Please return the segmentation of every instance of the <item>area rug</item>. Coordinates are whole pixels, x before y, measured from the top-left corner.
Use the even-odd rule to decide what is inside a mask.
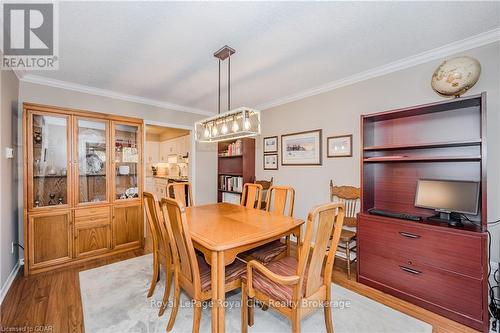
[[[170,313],[170,306],[162,317],[158,317],[158,309],[163,295],[164,274],[158,283],[154,295],[150,298],[146,297],[149,286],[152,269],[152,255],[151,254],[97,268],[80,272],[80,284],[84,316],[85,333],[132,332],[144,333],[165,332]],[[335,284],[331,290],[334,307],[332,311],[335,333],[390,333],[394,332],[417,333],[432,333],[432,327],[428,324],[397,311]],[[291,327],[288,320],[274,310],[263,311],[257,307],[255,311],[255,325],[249,328],[249,332],[291,332]],[[226,324],[226,332],[240,332],[240,292],[227,293]],[[181,303],[174,327],[172,332],[191,332],[193,312],[189,298],[183,293]],[[301,321],[302,332],[326,332],[323,311],[319,310]],[[200,332],[210,332],[211,318],[210,307],[203,308]]]

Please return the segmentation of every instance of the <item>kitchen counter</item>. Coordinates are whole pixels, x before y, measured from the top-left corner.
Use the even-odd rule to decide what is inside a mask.
[[[184,181],[188,182],[190,180],[186,177],[172,176],[147,176],[146,178],[156,179],[165,180],[169,180],[169,179],[177,181]]]

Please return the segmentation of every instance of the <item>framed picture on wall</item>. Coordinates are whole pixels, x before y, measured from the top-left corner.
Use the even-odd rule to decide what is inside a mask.
[[[278,154],[266,154],[268,155],[264,155],[263,160],[264,166],[264,170],[278,170]]]
[[[352,157],[352,134],[349,135],[335,136],[327,138],[327,158],[344,157]]]
[[[322,165],[322,129],[314,130],[288,134],[281,136],[281,151],[282,149],[281,164],[284,166],[307,166]]]
[[[272,136],[270,137],[265,137],[263,140],[263,152],[266,153],[277,153],[278,151],[278,137],[276,136]]]

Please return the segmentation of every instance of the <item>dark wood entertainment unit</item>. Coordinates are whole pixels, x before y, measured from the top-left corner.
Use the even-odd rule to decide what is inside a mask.
[[[488,332],[489,321],[487,283],[488,275],[486,169],[486,92],[478,95],[396,110],[361,116],[361,191],[362,202],[358,220],[358,281],[481,331]],[[433,210],[414,207],[416,187],[419,179],[473,180],[481,182],[478,216],[467,216],[474,221],[478,221],[476,225],[466,222],[464,227],[454,228],[444,223],[434,222],[426,219],[435,214]],[[368,214],[370,208],[423,216],[423,222],[417,222]]]

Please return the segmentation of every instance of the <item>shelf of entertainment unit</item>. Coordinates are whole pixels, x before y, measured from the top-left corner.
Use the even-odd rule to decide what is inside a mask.
[[[362,162],[369,163],[394,162],[449,162],[472,161],[481,161],[481,156],[477,155],[478,156],[425,156],[403,157],[378,157],[364,158]]]
[[[236,191],[232,191],[220,189],[217,190],[220,192],[225,192],[227,193],[240,194],[241,196],[242,192]]]
[[[456,147],[477,146],[481,145],[481,139],[476,140],[453,141],[441,142],[437,142],[418,144],[394,144],[374,146],[366,146],[362,149],[365,151],[376,151],[391,150],[418,149],[439,148]]]
[[[243,174],[239,172],[233,172],[235,173],[227,172],[219,172],[218,175],[223,176],[242,176]]]
[[[223,156],[217,156],[220,158],[236,158],[240,157],[240,158],[244,156],[242,155],[225,155],[227,156],[221,155]]]

